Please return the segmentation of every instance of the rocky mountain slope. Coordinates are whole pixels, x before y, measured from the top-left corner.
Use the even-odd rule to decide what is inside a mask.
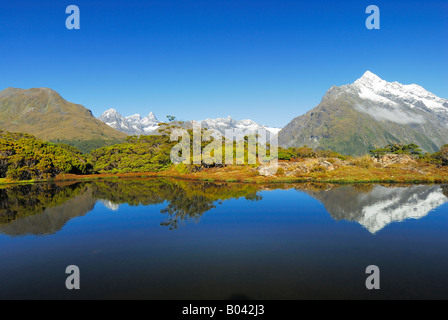
[[[279,145],[286,147],[306,145],[315,148],[331,149],[341,153],[358,155],[367,153],[371,149],[384,146],[390,143],[416,143],[425,151],[434,152],[448,142],[448,100],[440,98],[415,84],[405,85],[395,82],[388,82],[368,71],[351,85],[334,86],[329,89],[318,106],[301,116],[295,118],[278,133]]]

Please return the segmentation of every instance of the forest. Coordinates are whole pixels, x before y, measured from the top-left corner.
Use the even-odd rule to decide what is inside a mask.
[[[60,173],[86,174],[91,173],[93,168],[90,156],[82,154],[79,150],[71,146],[63,144],[58,144],[42,141],[29,134],[21,133],[13,133],[0,131],[0,178],[7,178],[11,180],[47,180],[53,178]]]

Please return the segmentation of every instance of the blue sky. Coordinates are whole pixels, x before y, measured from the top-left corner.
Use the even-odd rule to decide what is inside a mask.
[[[416,83],[439,96],[448,99],[448,1],[283,1],[279,0],[185,1],[101,1],[85,0],[55,1],[1,1],[0,8],[0,90],[9,87],[48,87],[57,91],[67,100],[84,105],[97,116],[112,106],[125,116],[137,113],[145,115],[152,111],[161,120],[169,114],[183,120],[232,116],[236,119],[250,118],[262,124],[281,127],[318,104],[330,86],[352,83],[368,69],[387,81],[398,81],[405,84]],[[366,7],[372,3],[380,8],[381,30],[369,30],[365,27]],[[80,8],[80,30],[67,30],[65,8],[73,3]]]

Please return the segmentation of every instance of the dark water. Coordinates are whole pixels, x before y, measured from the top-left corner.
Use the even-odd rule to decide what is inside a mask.
[[[435,185],[393,186],[369,185],[343,186],[308,184],[266,186],[226,183],[220,184],[165,180],[119,180],[75,183],[62,185],[37,184],[0,189],[0,299],[7,299],[256,299],[384,299],[393,298],[416,299],[425,298],[448,299],[448,187]],[[67,265],[77,265],[80,270],[81,290],[66,290]],[[380,270],[380,290],[366,290],[366,270],[368,265],[377,265]]]

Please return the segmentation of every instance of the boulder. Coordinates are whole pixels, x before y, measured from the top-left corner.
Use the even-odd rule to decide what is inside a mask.
[[[261,175],[268,176],[272,176],[276,174],[279,166],[278,167],[278,163],[271,163],[273,164],[263,165],[259,167],[258,168],[259,174]]]
[[[335,166],[331,163],[327,161],[320,161],[319,164],[325,167],[327,171],[328,170],[330,171],[335,170]]]
[[[409,164],[416,163],[416,162],[411,156],[402,154],[387,154],[382,156],[377,159],[375,157],[374,162],[378,163],[384,166],[386,166],[394,164]]]

